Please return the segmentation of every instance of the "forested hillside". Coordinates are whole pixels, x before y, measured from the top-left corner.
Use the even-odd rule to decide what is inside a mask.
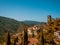
[[[40,22],[34,21],[19,21],[9,18],[0,16],[0,42],[4,41],[3,40],[3,36],[4,37],[6,32],[9,31],[10,31],[11,35],[12,34],[23,31],[24,26],[32,26],[37,24],[41,25],[39,24],[45,24]]]
[[[4,36],[7,31],[10,31],[12,34],[17,32],[18,28],[21,29],[21,25],[24,25],[24,23],[19,21],[17,21],[13,19],[8,18],[0,16],[0,42],[2,40]]]

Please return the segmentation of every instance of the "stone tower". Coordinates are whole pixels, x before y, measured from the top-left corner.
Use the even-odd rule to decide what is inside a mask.
[[[50,26],[52,21],[51,16],[52,15],[48,15],[47,20],[49,26]]]

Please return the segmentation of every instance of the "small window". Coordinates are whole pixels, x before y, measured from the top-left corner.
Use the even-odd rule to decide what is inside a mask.
[[[60,31],[59,34],[60,36]]]
[[[59,28],[54,28],[57,30]]]
[[[27,42],[30,43],[30,41]]]

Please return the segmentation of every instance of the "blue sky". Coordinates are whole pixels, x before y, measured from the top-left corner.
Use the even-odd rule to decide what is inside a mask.
[[[59,18],[60,16],[60,0],[0,0],[0,16],[8,17],[11,18],[15,19],[19,21],[30,20],[43,22],[42,21],[44,22],[47,21],[47,15],[51,15],[53,18],[57,18],[55,17]]]

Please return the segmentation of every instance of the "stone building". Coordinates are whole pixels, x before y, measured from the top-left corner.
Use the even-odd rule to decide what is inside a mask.
[[[34,27],[30,27],[26,30],[28,30],[28,35],[32,35],[33,32],[35,36],[36,34],[37,36],[37,30],[39,30],[41,28],[37,25],[32,26]]]

